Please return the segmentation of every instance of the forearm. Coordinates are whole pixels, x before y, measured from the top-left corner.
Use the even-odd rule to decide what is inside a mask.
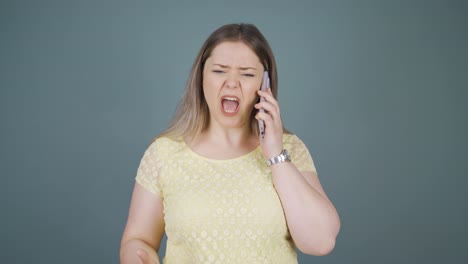
[[[272,171],[273,183],[281,201],[291,235],[297,247],[305,253],[315,255],[323,255],[327,254],[333,249],[336,236],[337,236],[340,226],[339,218],[335,208],[325,195],[322,194],[312,186],[296,168],[293,163],[288,162],[284,162],[271,166]]]
[[[138,239],[132,239],[122,243],[120,249],[120,263],[123,264],[134,264],[141,263],[139,258],[137,254],[137,250],[140,249],[146,250],[145,251],[149,254],[147,255],[151,256],[156,259],[159,259],[159,257],[156,250],[143,241]]]

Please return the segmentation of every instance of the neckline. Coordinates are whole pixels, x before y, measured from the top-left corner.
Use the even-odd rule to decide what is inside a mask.
[[[254,155],[255,154],[261,149],[261,146],[259,144],[257,147],[250,151],[240,156],[232,158],[224,159],[215,159],[206,157],[196,152],[187,144],[185,140],[182,140],[185,147],[186,147],[190,154],[198,158],[200,158],[207,161],[214,162],[231,162],[244,159]]]

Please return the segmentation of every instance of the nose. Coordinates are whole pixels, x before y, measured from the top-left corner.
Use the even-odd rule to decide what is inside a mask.
[[[226,86],[229,88],[238,88],[239,86],[239,77],[235,74],[229,74],[226,80]]]

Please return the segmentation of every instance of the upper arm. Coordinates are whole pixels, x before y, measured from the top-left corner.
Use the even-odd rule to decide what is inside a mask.
[[[317,191],[322,195],[329,201],[330,201],[323,188],[321,184],[318,176],[316,172],[314,171],[302,171],[301,173],[307,182]]]
[[[129,212],[128,218],[122,239],[122,244],[129,240],[136,239],[141,240],[156,250],[159,250],[160,243],[164,233],[164,223],[163,202],[161,197],[157,194],[150,192],[137,182],[135,182]]]
[[[287,139],[287,143],[286,147],[291,149],[292,160],[297,169],[300,171],[304,178],[308,183],[311,186],[323,196],[328,200],[329,200],[320,182],[314,162],[310,153],[304,142],[295,135],[290,135]]]

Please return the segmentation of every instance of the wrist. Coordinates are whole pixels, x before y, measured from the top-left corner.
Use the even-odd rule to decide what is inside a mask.
[[[269,167],[276,164],[284,162],[291,162],[291,158],[289,152],[285,149],[283,149],[279,154],[265,161],[268,167]]]

